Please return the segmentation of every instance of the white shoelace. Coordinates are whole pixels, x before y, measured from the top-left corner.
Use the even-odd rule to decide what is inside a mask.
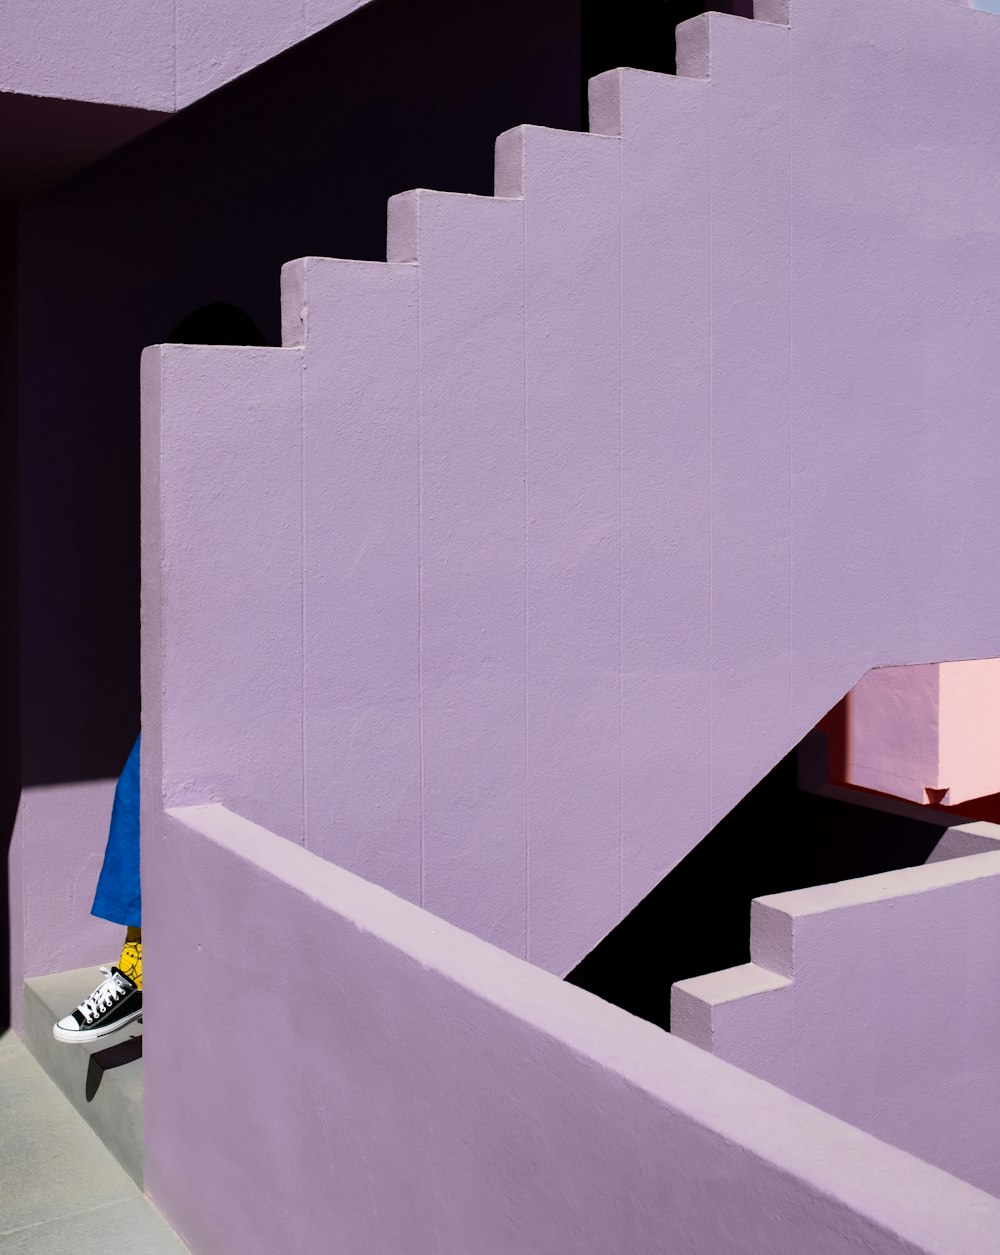
[[[86,999],[81,1003],[79,1009],[89,1024],[118,1000],[127,987],[115,972],[107,967],[101,967],[100,971],[106,975],[107,979]]]

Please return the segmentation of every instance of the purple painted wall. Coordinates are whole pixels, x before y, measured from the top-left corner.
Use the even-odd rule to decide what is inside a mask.
[[[364,5],[368,0],[217,0],[209,5],[188,0],[147,0],[142,4],[124,4],[119,0],[91,0],[84,6],[76,0],[50,0],[43,6],[6,0],[2,7],[4,38],[0,51],[0,92],[74,100],[169,112],[187,105]]]
[[[227,515],[213,484],[244,456],[239,442],[196,465],[184,451],[200,437],[203,398],[240,371],[225,354],[208,354],[186,380],[180,358],[165,396],[162,507],[178,529],[163,536],[165,572],[220,595],[177,606],[185,637],[167,657],[164,758],[169,802],[238,796],[246,812],[530,960],[561,974],[573,966],[870,667],[1000,653],[1000,609],[993,572],[1000,522],[991,500],[997,294],[1000,134],[990,123],[1000,32],[994,17],[948,4],[850,1],[792,7],[791,27],[712,13],[680,28],[678,78],[618,70],[592,83],[592,135],[522,126],[497,142],[497,201],[420,192],[390,202],[388,267],[310,259],[286,270],[286,329],[304,374],[284,358],[257,397],[288,430],[286,460],[267,464]],[[229,654],[208,677],[199,663],[242,590],[252,564],[254,591]],[[290,681],[280,694],[276,671],[256,702],[261,640],[280,655]],[[287,802],[254,782],[258,760],[283,774]],[[225,747],[235,728],[253,744],[239,763]],[[225,423],[237,431],[246,405],[234,391]],[[954,483],[968,487],[962,512],[950,508]]]
[[[475,938],[222,809],[211,806],[162,816],[146,858],[149,993],[145,1021],[146,1186],[154,1200],[198,1255],[331,1249],[353,1253],[607,1255],[669,1250],[674,1255],[898,1253],[985,1255],[995,1250],[1000,1205],[993,1199]]]
[[[752,903],[751,964],[674,985],[671,1031],[816,1106],[995,1195],[1000,1191],[1000,1129],[995,1118],[1000,1089],[996,1044],[1000,1031],[1000,1000],[997,995],[997,955],[1000,951],[1000,854],[992,852],[941,861],[884,875],[761,898]]]
[[[197,0],[175,0],[175,109],[181,109],[293,45],[364,6],[371,0],[266,0],[213,0],[209,5]]]
[[[579,26],[572,0],[511,0],[503,23],[461,0],[379,0],[200,102],[91,169],[19,208],[18,279],[20,346],[21,593],[23,782],[33,798],[32,834],[24,852],[26,880],[37,886],[28,904],[26,970],[31,975],[112,959],[117,937],[90,920],[85,885],[104,846],[113,780],[123,764],[139,722],[138,362],[142,346],[165,339],[186,314],[211,301],[226,299],[247,310],[272,343],[279,337],[278,276],[283,261],[308,251],[383,256],[385,202],[392,193],[421,180],[490,190],[494,135],[526,115],[561,126],[579,122]],[[200,421],[201,439],[210,437],[212,422]],[[22,972],[18,964],[13,987],[18,1002]],[[74,910],[61,909],[72,892]]]
[[[172,0],[150,0],[137,6],[117,0],[95,0],[83,6],[76,0],[48,0],[44,7],[8,0],[2,5],[4,37],[0,58],[0,91],[35,96],[55,97],[165,111],[174,107],[174,6]]]

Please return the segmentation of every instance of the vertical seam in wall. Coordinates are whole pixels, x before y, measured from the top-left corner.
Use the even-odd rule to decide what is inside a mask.
[[[178,0],[173,0],[173,111],[177,112],[179,94],[178,83]]]
[[[712,157],[713,137],[713,94],[711,80],[711,66],[709,63],[709,79],[707,113],[708,237],[708,304],[709,326],[708,363],[708,480],[707,490],[709,515],[708,524],[708,736],[708,820],[710,829],[714,823],[714,684],[713,680],[714,642],[714,396],[714,282],[713,259],[713,167]]]
[[[792,576],[793,571],[794,481],[794,450],[793,427],[794,420],[793,387],[794,299],[793,236],[794,228],[792,186],[793,124],[794,115],[792,97],[791,19],[789,14],[789,28],[786,45],[787,54],[788,98],[788,173],[789,221],[788,225],[789,283],[789,349],[788,356],[789,378],[788,407],[789,439],[789,605],[788,639],[789,677],[788,687],[789,701],[789,744],[792,739],[794,655],[792,647],[794,586]],[[787,1037],[788,1045],[785,1084],[790,1089],[794,1082],[795,1070],[794,1066],[795,1034],[789,1030]],[[795,926],[793,920],[790,960],[793,983],[786,992],[789,1001],[795,998]]]
[[[309,849],[308,832],[306,694],[306,499],[305,472],[305,414],[304,393],[306,362],[306,345],[308,337],[308,301],[309,263],[305,262],[305,277],[306,291],[303,303],[306,323],[302,330],[302,343],[299,366],[299,412],[298,419],[300,454],[300,659],[301,669],[300,704],[301,800],[302,822],[302,846]]]
[[[617,222],[618,244],[618,362],[619,514],[618,575],[619,612],[618,617],[618,662],[619,817],[618,884],[618,919],[622,916],[624,893],[624,714],[623,700],[624,638],[623,632],[624,616],[623,602],[625,509],[624,504],[624,398],[623,241],[623,151],[624,139],[620,133],[617,143],[618,161],[618,203]]]
[[[794,413],[793,395],[794,381],[793,363],[794,327],[794,268],[793,264],[794,206],[792,191],[792,169],[793,153],[792,130],[793,124],[791,54],[791,28],[786,43],[787,100],[788,116],[788,258],[789,300],[788,396],[788,646],[788,741],[791,745],[794,732],[794,652],[792,648],[794,591],[793,575],[794,559],[794,440],[793,435]]]
[[[420,820],[419,843],[419,901],[422,908],[425,903],[425,758],[424,733],[423,626],[423,531],[422,464],[422,284],[419,260],[420,220],[421,209],[418,192],[417,206],[416,245],[417,316],[416,321],[417,343],[417,519],[418,525],[417,622],[419,789]]]
[[[162,814],[166,806],[167,794],[166,752],[167,703],[165,699],[166,681],[166,656],[164,618],[164,598],[166,555],[166,531],[164,497],[164,420],[166,384],[165,379],[166,353],[162,348],[158,350],[157,368],[159,373],[157,404],[157,568],[157,621],[159,712],[160,716],[158,734],[159,738],[157,808],[157,831],[163,837]],[[140,731],[142,723],[142,713],[140,708]]]
[[[528,689],[528,445],[527,424],[528,420],[527,319],[527,202],[524,185],[524,172],[522,168],[521,184],[522,196],[522,404],[523,512],[523,608],[524,612],[523,655],[524,745],[524,866],[525,888],[524,931],[524,957],[529,962],[530,936],[530,828],[529,784]]]

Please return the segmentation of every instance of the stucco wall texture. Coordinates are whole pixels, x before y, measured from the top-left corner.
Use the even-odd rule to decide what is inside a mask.
[[[795,0],[762,6],[762,22],[709,13],[678,30],[679,78],[622,70],[593,81],[590,135],[523,126],[498,140],[496,199],[415,191],[390,202],[388,265],[309,259],[286,267],[284,350],[151,350],[146,357],[147,509],[162,518],[147,540],[146,596],[162,581],[164,627],[152,627],[145,666],[145,717],[163,720],[163,773],[168,804],[218,800],[552,972],[565,973],[872,667],[1000,655],[993,421],[1000,251],[1000,131],[993,123],[1000,26],[992,15],[924,0]]]
[[[995,1116],[1000,1090],[996,1043],[1000,1030],[1000,1003],[996,991],[997,954],[1000,950],[1000,854],[991,851],[876,876],[761,898],[752,903],[751,964],[675,984],[672,995],[672,1032],[994,1195],[1000,1193],[1000,1131]]]
[[[123,0],[50,0],[43,6],[5,0],[0,5],[0,26],[5,34],[0,50],[0,93],[14,93],[124,106],[168,113],[180,109],[368,2],[363,0],[219,0],[207,5],[193,0],[148,0],[140,5]]]
[[[144,871],[158,890],[150,904],[145,1058],[146,1188],[197,1255],[272,1255],[278,1251],[405,1252],[409,1255],[624,1255],[668,1251],[673,1255],[832,1255],[855,1250],[877,1255],[986,1255],[995,1251],[1000,1214],[997,1200],[602,1002],[214,805],[175,812],[164,818]]]
[[[1000,659],[979,660],[875,670],[867,674],[851,692],[846,705],[846,781],[857,786],[893,794],[918,802],[937,801],[949,806],[1000,792]]]
[[[462,0],[381,0],[177,115],[115,154],[19,208],[16,292],[20,359],[2,378],[19,384],[20,448],[13,468],[20,481],[20,656],[11,648],[23,701],[20,724],[22,781],[31,802],[30,829],[9,874],[13,910],[26,921],[16,932],[12,986],[17,1017],[24,976],[112,961],[121,942],[114,929],[89,918],[89,897],[106,840],[113,788],[139,723],[139,358],[143,346],[165,338],[186,315],[219,298],[235,303],[255,321],[270,344],[279,340],[278,280],[282,261],[308,251],[384,256],[386,198],[400,188],[425,180],[490,190],[494,136],[525,116],[565,127],[579,122],[579,26],[575,0],[507,0],[503,24]],[[18,602],[13,574],[5,590],[13,614]],[[247,434],[235,425],[233,448]]]

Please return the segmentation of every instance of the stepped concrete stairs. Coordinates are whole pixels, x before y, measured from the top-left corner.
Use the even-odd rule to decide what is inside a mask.
[[[750,911],[750,962],[674,983],[671,990],[671,1033],[995,1195],[998,1189],[995,1124],[990,1115],[997,1087],[995,1061],[996,906],[1000,896],[1000,824],[972,821],[946,829],[925,863],[875,875],[755,898]],[[885,809],[922,819],[920,806],[886,798]],[[849,802],[852,789],[829,785],[824,794]]]
[[[80,1003],[103,979],[98,967],[78,970],[27,980],[24,993],[24,1043],[68,1099],[140,1188],[143,1182],[142,1089],[142,1020],[94,1044],[67,1045],[53,1039],[52,1025]]]
[[[967,97],[993,92],[1000,23],[950,4],[764,2],[755,21],[709,13],[679,27],[677,77],[620,69],[592,81],[589,134],[520,127],[497,140],[495,197],[413,190],[389,202],[387,263],[305,258],[284,267],[282,349],[157,346],[143,360],[145,806],[217,802],[514,953],[564,975],[874,666],[998,655],[992,558],[1000,545],[989,403],[997,384],[995,360],[964,327],[954,369],[930,380],[915,362],[911,310],[949,310],[955,289],[978,293],[992,266],[991,236],[975,233],[959,272],[945,242],[918,229],[933,211],[956,228],[997,198],[992,166],[977,153],[1000,143],[969,111]],[[944,62],[939,81],[967,84],[920,113],[921,144],[899,147],[870,118],[903,116],[926,89],[926,65],[898,36],[915,13]],[[893,50],[892,76],[857,58],[856,29],[875,47]],[[950,438],[923,459],[924,432],[944,405]],[[984,486],[956,512],[948,492],[955,481]],[[957,615],[954,588],[979,590]]]

